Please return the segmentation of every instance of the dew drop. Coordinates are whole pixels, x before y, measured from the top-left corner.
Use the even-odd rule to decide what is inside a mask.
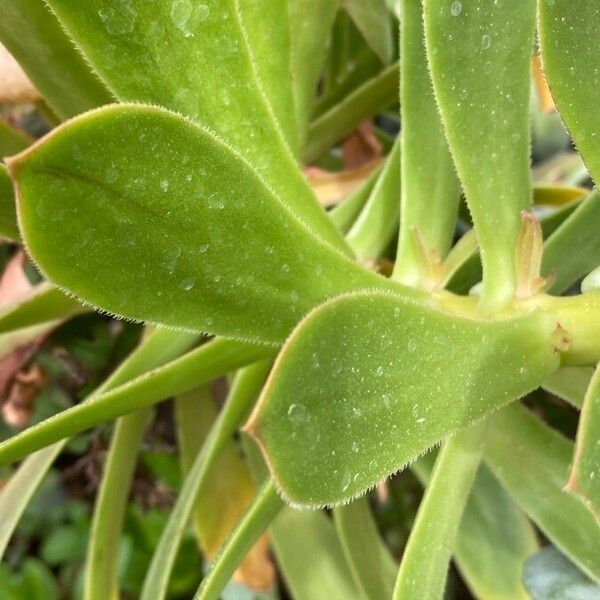
[[[207,19],[210,13],[210,7],[206,5],[202,4],[200,4],[199,6],[198,4],[196,11],[197,17],[199,21],[203,21]]]
[[[169,188],[169,181],[167,180],[161,180],[160,184],[160,188],[162,192],[167,192]]]
[[[481,47],[484,51],[485,50],[489,49],[491,45],[491,36],[488,34],[484,34],[481,39]]]
[[[193,10],[191,2],[188,0],[176,0],[172,3],[170,16],[173,23],[185,37],[190,37],[194,35],[188,28],[188,23]]]
[[[389,408],[390,404],[390,396],[387,394],[383,394],[381,399],[384,405],[388,408]]]
[[[346,491],[350,485],[352,478],[352,474],[348,471],[347,470],[344,474],[342,481],[342,492]]]
[[[198,251],[201,253],[205,253],[209,248],[209,244],[203,244],[199,246]]]
[[[110,164],[112,165],[106,170],[105,177],[105,179],[107,183],[114,183],[117,179],[119,175],[119,173],[117,168],[114,164]]]
[[[137,15],[131,5],[130,0],[123,1],[118,8],[109,8],[105,10],[99,10],[98,14],[104,25],[108,33],[112,35],[124,35],[132,32],[136,23]]]
[[[383,367],[381,366],[379,366],[376,371],[376,375],[379,377],[381,377],[383,375],[384,371]]]
[[[412,339],[408,341],[408,343],[407,348],[409,352],[414,352],[417,348],[417,341],[413,339]]]
[[[164,265],[171,274],[173,272],[177,264],[179,258],[182,252],[181,248],[175,248],[168,253],[164,262]]]
[[[290,405],[287,412],[290,420],[294,423],[302,423],[306,421],[308,415],[305,407],[301,404],[294,404],[296,403]]]
[[[462,4],[459,0],[455,0],[452,4],[450,10],[450,12],[453,17],[457,17],[461,14],[462,10]]]
[[[181,288],[186,291],[190,291],[194,286],[196,282],[196,278],[194,278],[190,277],[183,280],[181,284]]]
[[[281,270],[285,273],[289,273],[290,269],[289,265],[285,264],[283,264],[281,268]]]

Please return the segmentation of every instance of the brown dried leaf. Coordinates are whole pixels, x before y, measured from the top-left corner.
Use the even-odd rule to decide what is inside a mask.
[[[304,171],[319,201],[323,206],[328,207],[338,204],[342,201],[358,187],[380,164],[382,160],[380,157],[375,159],[355,169],[336,172],[331,172],[315,167],[309,167]]]
[[[3,45],[0,44],[0,101],[8,103],[31,102],[37,101],[41,97],[38,91],[17,62]]]
[[[381,143],[374,134],[372,122],[369,120],[364,122],[342,142],[342,150],[346,169],[355,169],[363,165],[372,161],[376,158],[382,156],[383,150]]]
[[[269,536],[263,535],[249,552],[234,575],[233,579],[237,582],[245,585],[253,590],[260,591],[267,591],[272,587],[275,580],[275,569],[269,553]]]
[[[12,302],[19,300],[28,295],[34,287],[25,276],[24,267],[27,261],[26,253],[22,250],[18,250],[9,261],[0,279],[0,305]]]
[[[34,364],[17,372],[12,383],[8,396],[2,407],[2,412],[5,422],[12,427],[24,427],[29,423],[35,407],[35,399],[46,384],[47,378],[44,372],[37,364]]]

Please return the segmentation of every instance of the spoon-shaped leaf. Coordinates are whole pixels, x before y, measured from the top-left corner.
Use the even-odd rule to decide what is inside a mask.
[[[120,100],[149,102],[175,110],[209,127],[239,150],[257,169],[303,220],[333,243],[344,244],[342,239],[318,204],[297,165],[288,140],[295,136],[287,133],[295,124],[290,78],[281,76],[287,52],[266,52],[274,46],[264,41],[264,30],[275,36],[286,17],[285,12],[275,6],[279,1],[204,0],[200,3],[187,0],[133,2],[129,1],[90,0],[82,4],[66,0],[49,0],[49,4],[90,63]],[[269,29],[256,20],[269,21]]]
[[[427,45],[434,88],[451,149],[478,235],[484,270],[484,299],[490,307],[506,302],[513,293],[515,281],[514,251],[520,227],[520,211],[529,209],[531,202],[529,163],[529,118],[530,68],[535,26],[535,0],[503,0],[499,2],[472,0],[425,0],[425,24]]]
[[[575,5],[567,0],[545,0],[540,3],[540,38],[546,76],[559,110],[593,177],[598,183],[600,176],[600,115],[594,108],[597,103],[597,92],[600,81],[600,47],[595,41],[600,24],[600,9],[596,0],[581,0]]]
[[[365,292],[339,297],[315,309],[293,332],[281,352],[247,428],[260,441],[273,474],[283,495],[293,503],[305,505],[335,504],[353,498],[397,470],[452,433],[536,387],[542,379],[558,368],[559,360],[550,338],[556,322],[537,312],[493,322],[455,315],[385,292]]]
[[[21,229],[30,253],[47,277],[89,303],[121,316],[267,343],[281,343],[298,320],[315,305],[340,292],[363,288],[395,285],[363,269],[311,233],[241,157],[217,137],[172,112],[153,107],[119,105],[100,109],[73,120],[9,162],[17,187]]]
[[[579,496],[600,524],[600,366],[592,378],[585,396],[578,428],[574,457],[567,488]]]

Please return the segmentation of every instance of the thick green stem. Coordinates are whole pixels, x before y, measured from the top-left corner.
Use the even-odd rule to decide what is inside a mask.
[[[443,595],[449,562],[454,549],[455,540],[466,502],[480,462],[486,428],[484,423],[473,426],[459,433],[446,442],[436,461],[433,476],[422,501],[401,564],[392,600],[439,600]]]
[[[600,291],[594,291],[581,295],[562,297],[543,296],[537,300],[537,304],[556,318],[557,325],[555,345],[560,348],[563,365],[584,366],[596,365],[600,360]]]
[[[117,422],[104,468],[104,474],[96,501],[87,556],[84,589],[84,600],[105,600],[119,597],[118,588],[119,545],[121,537],[124,517],[140,445],[152,416],[152,409],[144,409],[121,418]]]

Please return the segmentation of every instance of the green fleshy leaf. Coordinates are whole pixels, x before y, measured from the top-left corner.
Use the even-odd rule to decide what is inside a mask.
[[[24,150],[27,146],[31,144],[33,140],[26,134],[8,125],[4,120],[0,119],[0,158],[14,154]],[[0,7],[0,15],[2,11]]]
[[[323,155],[333,145],[355,129],[363,121],[386,109],[396,101],[398,96],[399,71],[398,64],[393,64],[359,87],[337,104],[311,122],[308,132],[308,139],[303,151],[304,162],[313,162]]]
[[[254,19],[264,19],[264,13],[255,2],[251,8],[239,0],[205,0],[200,4],[188,0],[132,2],[113,2],[109,0],[91,0],[84,5],[77,5],[67,0],[48,0],[50,5],[89,61],[120,100],[158,104],[186,115],[214,131],[230,143],[254,166],[301,219],[334,244],[343,244],[343,240],[324,213],[299,169],[268,94],[289,84],[289,77],[280,78],[284,57],[276,58],[267,48],[273,48],[259,34],[267,24],[253,24]],[[275,102],[280,112],[287,97],[285,91],[278,91]],[[279,14],[274,32],[280,28],[284,14]],[[272,2],[262,1],[270,14]],[[293,112],[288,105],[286,115],[293,118]]]
[[[300,511],[285,507],[271,526],[270,534],[274,552],[283,577],[295,600],[342,600],[353,599],[362,600],[362,596],[355,586],[339,540],[331,520],[322,512]]]
[[[538,547],[535,529],[485,465],[480,465],[463,516],[457,536],[454,558],[461,573],[472,592],[479,598],[493,598],[499,600],[530,600],[520,580],[524,562]],[[429,453],[414,464],[412,468],[422,482],[429,483],[433,469],[433,453]]]
[[[402,215],[394,275],[396,279],[410,285],[418,285],[423,274],[419,272],[415,234],[416,227],[427,252],[434,252],[439,259],[443,259],[449,251],[454,233],[460,190],[460,186],[442,126],[434,96],[427,61],[423,28],[423,3],[419,0],[404,1],[401,28],[401,76],[402,162]]]
[[[387,158],[368,199],[347,235],[348,242],[355,254],[363,260],[373,260],[378,259],[392,239],[398,227],[400,186],[400,141],[398,137],[393,148]]]
[[[281,343],[295,324],[311,308],[339,292],[376,287],[393,287],[391,282],[357,265],[314,236],[289,210],[245,161],[216,137],[173,113],[158,108],[120,105],[88,113],[53,133],[41,144],[11,160],[10,168],[18,187],[20,222],[28,250],[46,276],[91,304],[126,317],[266,343]],[[229,173],[230,180],[224,186],[223,173]]]
[[[477,0],[425,0],[426,39],[434,88],[451,149],[477,232],[484,270],[484,301],[492,309],[505,303],[513,296],[515,285],[515,249],[520,229],[520,212],[531,207],[529,112],[530,82],[530,65],[534,37],[536,0],[506,0],[482,4]]]
[[[306,127],[312,112],[317,92],[317,86],[326,54],[326,50],[334,20],[340,4],[339,0],[288,0],[288,6],[290,37],[290,68],[295,100],[295,106],[299,130],[302,140],[306,133]]]
[[[54,112],[61,118],[66,118],[112,101],[112,96],[80,54],[44,2],[37,0],[3,0],[0,4],[0,40],[20,64]]]
[[[573,451],[573,444],[543,423],[524,408],[516,405],[499,412],[490,423],[485,455],[486,462],[512,497],[557,547],[592,578],[600,582],[600,526],[579,500],[564,490]]]
[[[554,547],[550,546],[543,549],[528,560],[524,567],[523,580],[532,600],[600,600],[600,586],[593,582]]]
[[[449,435],[538,386],[543,379],[558,368],[559,360],[550,339],[556,322],[538,312],[497,321],[449,313],[385,292],[365,292],[336,298],[313,311],[292,333],[278,359],[247,428],[259,439],[282,494],[293,503],[305,505],[335,504],[356,496],[416,458],[420,454]]]
[[[385,4],[384,0],[347,0],[343,3],[345,8],[371,48],[375,51],[383,63],[389,63],[393,58],[394,49],[393,36],[393,24],[391,16]]]
[[[590,109],[597,104],[597,90],[600,79],[600,48],[593,40],[600,26],[600,13],[596,0],[581,0],[573,11],[573,4],[567,0],[545,0],[540,3],[540,39],[546,76],[561,115],[585,162],[596,182],[600,181],[600,117],[597,110]]]
[[[260,0],[251,2],[236,0],[235,4],[240,16],[240,22],[243,27],[243,35],[246,40],[250,59],[266,101],[273,111],[277,124],[294,153],[298,154],[299,144],[299,129],[292,86],[293,80],[290,80],[291,56],[291,32],[288,12],[291,0]],[[222,9],[223,2],[214,5]],[[239,96],[234,99],[236,104],[240,101]],[[219,59],[223,62],[223,55]]]
[[[371,511],[368,498],[365,496],[354,501],[346,506],[336,507],[333,512],[336,529],[347,560],[354,576],[355,583],[365,597],[371,600],[378,600],[391,597],[398,568],[388,549],[381,538]]]
[[[365,179],[361,185],[354,191],[342,202],[333,208],[329,213],[330,217],[342,233],[347,233],[351,228],[369,199],[381,173],[381,168],[376,168],[369,177]]]
[[[542,275],[546,276],[555,273],[556,277],[550,291],[555,294],[559,294],[565,291],[580,278],[592,271],[600,262],[600,237],[598,233],[600,226],[600,193],[595,191],[589,195],[563,223],[554,231],[545,244],[542,265]],[[577,251],[572,251],[575,246]]]
[[[140,446],[153,416],[151,409],[144,409],[121,418],[117,421],[105,463],[102,479],[96,498],[86,558],[84,586],[86,600],[104,600],[108,597],[115,598],[119,595],[118,582],[119,548],[123,531],[123,524]]]
[[[18,241],[20,238],[17,222],[15,202],[13,194],[12,184],[6,167],[0,163],[0,236],[11,241]]]
[[[478,424],[456,434],[445,443],[436,460],[431,479],[427,487],[408,541],[404,551],[392,600],[411,600],[415,598],[426,600],[434,600],[443,597],[449,565],[459,527],[465,507],[481,458],[487,422]]]
[[[585,396],[578,428],[574,457],[567,489],[577,495],[594,516],[600,525],[600,368],[599,366],[591,380]]]

